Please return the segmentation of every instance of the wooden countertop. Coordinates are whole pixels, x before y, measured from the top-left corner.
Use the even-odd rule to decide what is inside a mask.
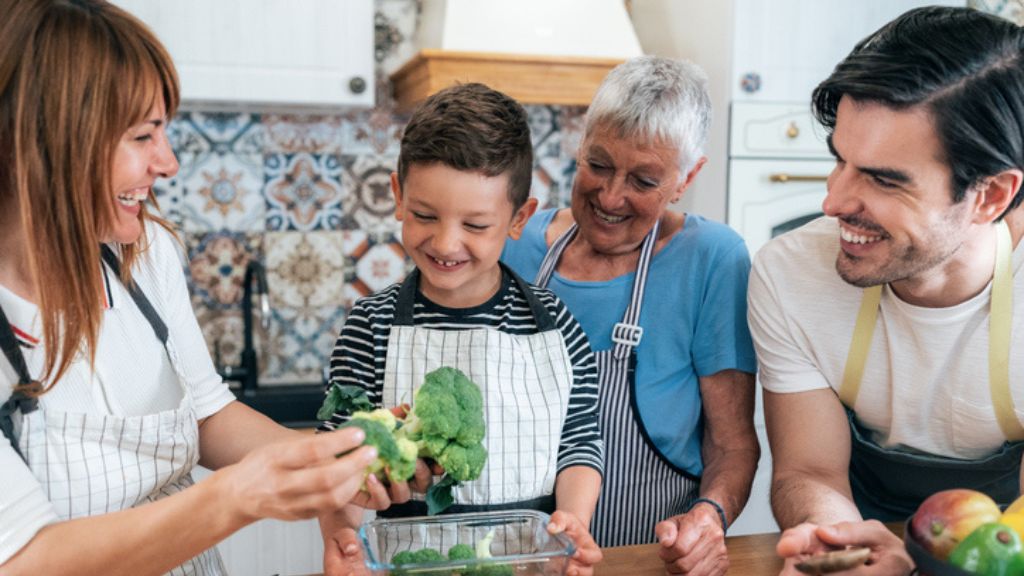
[[[778,576],[783,564],[781,559],[775,555],[775,546],[779,536],[778,532],[754,535],[727,537],[726,541],[730,562],[729,576]],[[643,545],[603,549],[605,559],[595,568],[595,576],[661,576],[665,574],[664,565],[657,555],[658,544]]]
[[[730,565],[728,576],[778,576],[783,564],[782,560],[775,555],[775,546],[780,534],[774,533],[727,537],[726,542],[729,551]],[[595,576],[665,576],[664,566],[657,554],[658,544],[608,548],[603,549],[604,559],[595,569]]]

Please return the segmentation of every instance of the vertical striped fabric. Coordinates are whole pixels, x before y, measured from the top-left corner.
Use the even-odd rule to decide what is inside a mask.
[[[646,440],[631,397],[635,375],[636,346],[642,333],[638,325],[649,264],[659,228],[656,223],[643,242],[630,303],[615,329],[623,338],[612,337],[615,344],[611,349],[594,352],[598,363],[600,427],[605,447],[605,473],[601,492],[591,527],[592,536],[600,547],[632,545],[655,542],[654,527],[659,521],[684,512],[699,488],[698,482],[678,472],[661,458]],[[575,223],[553,243],[540,267],[534,284],[546,287],[564,250],[577,234]]]

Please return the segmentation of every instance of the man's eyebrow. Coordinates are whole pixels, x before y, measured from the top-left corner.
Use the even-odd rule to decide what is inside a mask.
[[[833,134],[829,133],[826,137],[826,143],[830,154],[834,156],[838,160],[842,160],[842,158],[837,151],[834,146],[833,141]]]

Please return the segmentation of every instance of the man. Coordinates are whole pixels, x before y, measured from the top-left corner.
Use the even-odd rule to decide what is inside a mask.
[[[1024,168],[1024,33],[1012,23],[969,9],[928,7],[908,12],[860,43],[813,93],[813,111],[829,132],[829,146],[836,159],[823,208],[826,216],[773,241],[758,254],[750,280],[749,318],[765,390],[765,412],[773,459],[772,506],[783,533],[777,551],[788,560],[783,574],[792,574],[795,557],[851,543],[874,548],[866,574],[904,574],[912,567],[898,539],[876,521],[903,521],[933,492],[952,487],[977,488],[1006,505],[1019,494],[1024,414],[1024,259],[1021,190]]]

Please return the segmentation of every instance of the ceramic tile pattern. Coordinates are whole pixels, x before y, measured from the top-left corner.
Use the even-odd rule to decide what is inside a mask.
[[[236,111],[192,109],[178,114],[169,125],[169,136],[181,165],[178,176],[155,186],[162,213],[179,227],[187,244],[192,302],[210,350],[219,349],[221,364],[238,364],[242,343],[241,295],[245,266],[253,257],[266,266],[272,310],[269,331],[258,327],[255,336],[263,383],[285,384],[317,382],[347,311],[358,298],[397,282],[411,269],[400,243],[400,224],[393,218],[394,204],[388,177],[396,167],[402,130],[409,117],[395,111],[387,76],[416,52],[411,39],[422,7],[417,0],[378,0],[375,24],[378,97],[373,109],[340,110],[321,114],[261,113],[241,106]],[[543,206],[567,205],[584,110],[577,107],[527,106],[535,149],[533,192]]]

